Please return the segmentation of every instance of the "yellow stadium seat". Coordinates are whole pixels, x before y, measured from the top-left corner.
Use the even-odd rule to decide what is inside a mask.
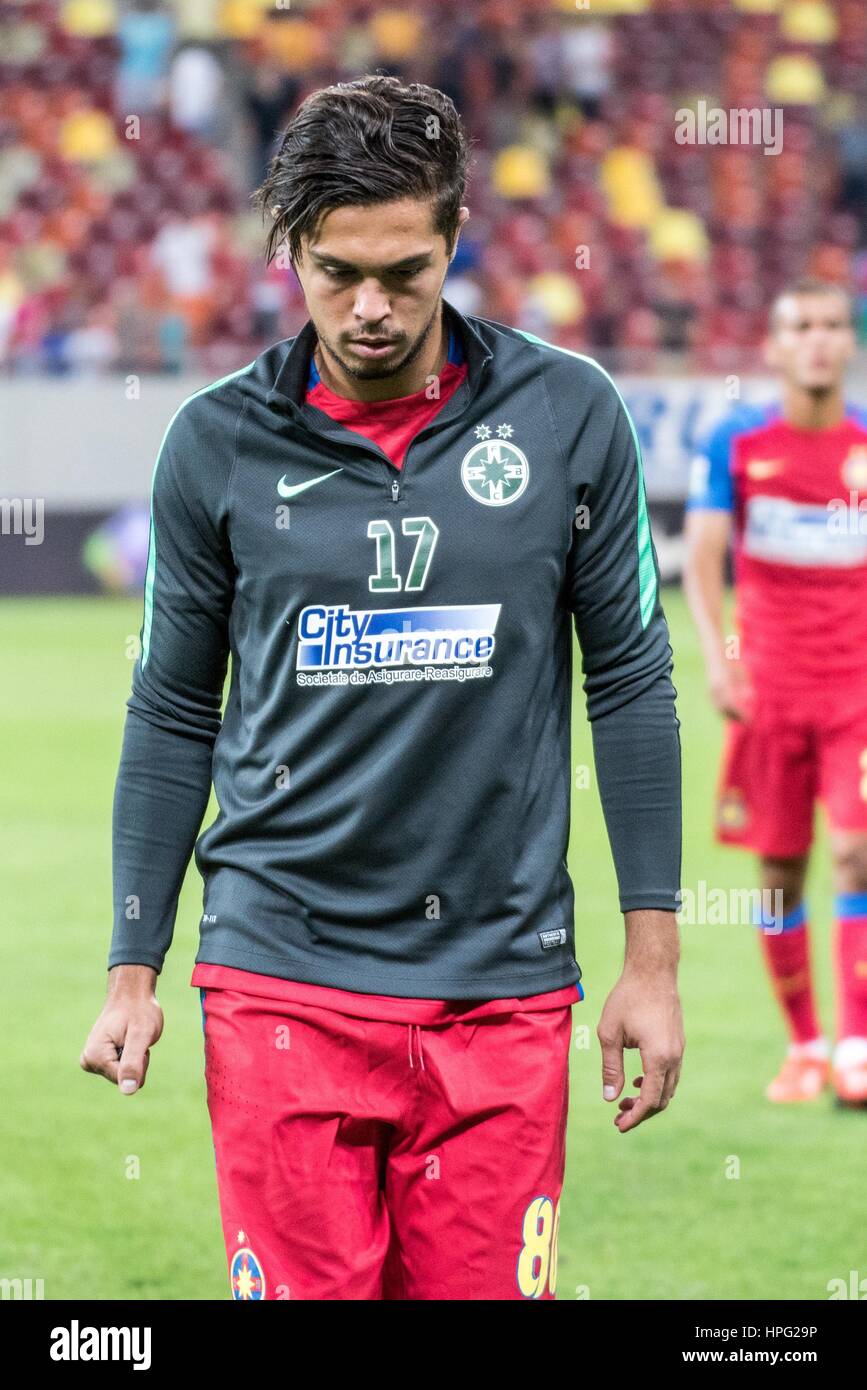
[[[602,162],[600,174],[603,189],[607,197],[612,220],[625,227],[648,228],[663,210],[663,199],[652,161],[642,150],[628,146],[619,146],[610,151]]]
[[[795,0],[782,12],[780,24],[780,33],[787,41],[812,44],[822,44],[832,42],[836,36],[838,26],[836,16],[832,7],[823,0]]]
[[[219,28],[226,37],[244,40],[256,37],[262,30],[266,20],[266,8],[259,0],[223,0],[219,12]]]
[[[650,252],[657,260],[666,261],[675,260],[695,262],[703,262],[707,258],[709,247],[707,233],[702,220],[689,210],[666,208],[654,222],[650,230],[649,245]]]
[[[327,57],[324,33],[316,24],[300,17],[292,17],[287,19],[271,20],[264,26],[263,35],[268,50],[275,59],[287,72],[302,73],[308,70],[319,60]]]
[[[550,324],[560,327],[579,323],[584,314],[584,298],[578,285],[568,275],[558,272],[545,272],[531,278],[528,286],[531,297],[539,304]]]
[[[783,0],[732,0],[734,9],[750,14],[767,14],[779,12],[783,6]]]
[[[769,99],[782,105],[812,105],[821,101],[825,93],[824,77],[820,66],[809,55],[797,54],[777,56],[769,65],[765,81],[765,92]]]
[[[116,31],[118,18],[116,0],[65,0],[60,13],[61,27],[72,36],[96,39],[112,34]]]
[[[542,197],[547,193],[551,182],[547,162],[538,152],[529,146],[515,145],[502,149],[494,159],[492,169],[492,180],[495,191],[505,198],[518,199]]]
[[[411,57],[418,51],[424,31],[423,23],[419,15],[404,10],[388,9],[377,12],[370,22],[370,29],[379,55],[390,60],[399,60]]]
[[[96,163],[105,159],[114,151],[117,142],[112,122],[104,112],[97,110],[78,111],[66,118],[60,126],[58,142],[59,152],[65,159],[75,162]]]

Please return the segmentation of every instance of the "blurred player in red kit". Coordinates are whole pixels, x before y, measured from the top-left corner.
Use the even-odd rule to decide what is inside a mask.
[[[791,1040],[782,1069],[766,1090],[772,1102],[814,1099],[830,1081],[842,1102],[867,1104],[867,418],[844,400],[844,375],[855,348],[850,299],[843,289],[818,281],[804,281],[779,295],[773,306],[765,357],[782,381],[780,406],[737,409],[715,429],[694,462],[688,502],[686,591],[702,644],[712,700],[727,721],[717,804],[717,839],[750,848],[759,855],[763,906],[759,925],[764,958]],[[837,1023],[833,1056],[817,1016],[804,892],[817,798],[825,805],[833,854]],[[733,536],[739,651],[727,651],[722,614],[727,548]],[[782,915],[767,912],[768,893],[781,894]]]

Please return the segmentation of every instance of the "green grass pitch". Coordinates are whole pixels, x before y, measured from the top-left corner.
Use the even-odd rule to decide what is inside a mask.
[[[122,600],[37,599],[0,602],[4,678],[0,686],[0,826],[5,862],[1,985],[3,1103],[0,1112],[0,1277],[44,1279],[45,1298],[186,1300],[228,1297],[204,1087],[199,995],[189,987],[201,901],[201,881],[192,865],[181,898],[174,945],[158,988],[167,1019],[143,1093],[130,1099],[78,1068],[79,1050],[102,1001],[110,916],[110,808],[131,671],[129,644],[141,625],[140,603]],[[558,1297],[602,1299],[826,1298],[828,1280],[867,1273],[867,1242],[862,1221],[867,1114],[838,1110],[827,1097],[803,1108],[772,1108],[762,1090],[781,1059],[783,1039],[750,926],[684,926],[681,975],[688,1045],[679,1093],[669,1111],[624,1137],[612,1125],[615,1108],[602,1102],[596,1020],[622,958],[622,928],[594,779],[574,796],[570,863],[576,885],[577,950],[587,994],[573,1021],[589,1028],[589,1046],[573,1049],[568,1169],[561,1218]],[[673,636],[685,769],[684,886],[752,887],[754,869],[748,856],[713,846],[709,827],[720,727],[706,700],[698,652],[680,593],[664,596]],[[824,841],[820,836],[809,889],[823,1018],[831,1026],[830,887]],[[575,764],[590,764],[590,743],[579,689],[574,726]],[[637,1054],[626,1075],[639,1074]],[[141,1176],[127,1176],[135,1159]]]

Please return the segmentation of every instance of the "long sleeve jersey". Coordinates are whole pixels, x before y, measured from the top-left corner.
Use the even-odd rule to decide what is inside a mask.
[[[575,892],[565,861],[570,832],[572,623],[578,634],[597,777],[618,878],[621,908],[676,909],[680,862],[680,752],[667,625],[660,605],[637,435],[616,386],[595,362],[503,325],[462,315],[444,301],[447,325],[460,335],[467,367],[465,380],[409,445],[399,472],[378,446],[305,401],[314,324],[187,400],[170,422],[155,466],[141,645],[127,710],[113,812],[114,927],[109,962],[162,966],[172,935],[180,888],[192,853],[205,884],[197,961],[364,993],[455,1000],[527,996],[573,984],[580,976],[574,948]],[[212,782],[220,812],[200,836]],[[231,656],[231,679],[222,717],[223,687]]]

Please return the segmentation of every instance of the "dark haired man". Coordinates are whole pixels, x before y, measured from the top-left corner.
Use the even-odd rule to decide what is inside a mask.
[[[292,120],[259,198],[272,219],[271,252],[286,242],[311,316],[299,334],[183,404],[169,427],[155,470],[141,656],[135,670],[115,799],[115,919],[108,1002],[88,1041],[82,1063],[130,1091],[140,1087],[162,1021],[153,986],[171,938],[179,888],[193,847],[206,885],[194,984],[201,987],[209,1104],[232,1291],[235,1298],[497,1299],[554,1297],[572,1004],[581,996],[573,943],[574,897],[565,862],[569,828],[572,616],[581,642],[598,772],[626,916],[627,960],[599,1023],[606,1099],[623,1092],[623,1047],[640,1047],[644,1074],[614,1120],[622,1133],[667,1106],[678,1080],[683,1042],[676,983],[679,852],[679,745],[667,628],[660,606],[637,439],[617,390],[597,365],[504,326],[460,316],[441,296],[463,220],[467,148],[453,104],[433,89],[378,76],[314,93]],[[196,844],[212,777],[221,811]],[[233,673],[223,722],[220,697],[230,650]]]
[[[789,1052],[765,1094],[776,1104],[814,1100],[830,1080],[843,1103],[867,1103],[867,523],[867,418],[844,402],[844,378],[855,344],[849,295],[837,285],[807,279],[782,292],[773,303],[765,356],[782,380],[781,406],[739,408],[716,428],[696,459],[687,514],[687,591],[702,641],[712,699],[728,721],[718,795],[717,834],[721,842],[750,847],[760,858],[763,905],[759,921],[763,956],[789,1032]],[[817,797],[824,801],[830,821],[836,893],[837,1041],[832,1064],[815,1003],[804,889]],[[723,638],[722,602],[726,553],[733,528],[740,651]],[[783,917],[771,909],[779,893]]]

